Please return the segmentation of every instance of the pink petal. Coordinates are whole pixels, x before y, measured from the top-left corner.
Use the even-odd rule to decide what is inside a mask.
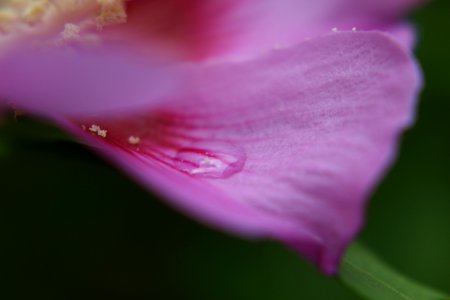
[[[230,2],[231,9],[221,15],[220,22],[216,21],[212,26],[206,26],[201,28],[208,28],[209,39],[202,39],[209,41],[221,41],[216,49],[222,55],[247,57],[268,49],[294,45],[304,40],[328,33],[334,28],[344,31],[349,31],[355,28],[359,30],[375,30],[392,31],[395,37],[397,32],[390,29],[398,27],[398,18],[423,1],[419,0],[387,0],[379,1],[363,0],[319,0],[315,1],[301,0],[244,0]],[[223,1],[218,0],[207,2],[213,7],[218,7]]]
[[[184,67],[184,72],[190,74],[186,89],[165,105],[129,115],[125,110],[120,116],[92,117],[57,121],[75,134],[88,141],[101,153],[107,156],[149,188],[165,196],[172,204],[212,225],[241,235],[272,238],[281,240],[314,262],[325,272],[331,274],[335,272],[342,252],[361,226],[365,201],[395,154],[398,135],[413,119],[415,100],[420,83],[419,73],[414,62],[398,43],[384,33],[337,33],[314,39],[291,48],[273,51],[251,61],[201,64]]]
[[[148,47],[152,49],[156,47],[163,51],[181,59],[201,59],[224,56],[233,56],[248,57],[274,47],[294,45],[304,40],[328,33],[334,27],[346,31],[356,28],[360,30],[376,30],[391,31],[392,26],[397,27],[398,18],[422,0],[371,1],[367,0],[319,0],[315,1],[299,0],[194,0],[189,1],[177,0],[134,0],[127,2],[127,23],[105,28],[103,38],[107,39],[126,40],[128,45],[136,44],[142,50]]]
[[[9,45],[12,49],[1,57],[0,64],[1,77],[0,84],[0,100],[13,100],[13,105],[31,110],[50,111],[74,115],[109,111],[113,112],[131,106],[138,108],[149,102],[157,103],[182,84],[183,75],[166,66],[174,57],[161,57],[153,35],[159,35],[163,40],[172,38],[151,28],[162,30],[179,15],[179,21],[171,33],[193,51],[194,55],[209,57],[218,55],[221,60],[235,56],[241,59],[260,55],[269,49],[295,45],[307,38],[327,33],[334,25],[343,30],[349,30],[353,27],[364,30],[377,28],[388,31],[407,47],[411,47],[414,42],[414,35],[407,25],[394,23],[393,18],[418,1],[385,1],[377,3],[366,1],[360,2],[352,0],[340,1],[332,0],[310,1],[284,0],[280,1],[262,0],[225,1],[221,0],[206,1],[196,0],[188,3],[180,0],[162,1],[133,0],[129,4],[129,24],[113,26],[127,30],[111,30],[119,35],[113,39],[106,28],[101,35],[105,40],[103,45],[92,50],[87,47],[54,47],[42,52],[36,52],[32,45],[37,38],[25,37]],[[135,55],[135,48],[130,45],[130,31],[141,32],[141,40],[146,42],[146,52]],[[149,25],[141,19],[153,10],[164,15],[158,19],[164,24],[153,25],[155,18],[149,18],[152,35],[143,30]],[[62,30],[53,29],[57,34]],[[57,24],[65,24],[60,19]],[[48,89],[50,83],[54,88]]]
[[[133,0],[126,3],[127,23],[107,28],[106,34],[119,39],[125,39],[144,48],[148,47],[153,48],[157,45],[166,53],[182,59],[196,59],[206,57],[212,53],[220,53],[229,46],[230,36],[234,35],[234,30],[243,24],[235,17],[239,12],[243,3],[241,0],[192,0],[188,1],[180,0]]]
[[[390,27],[387,32],[389,34],[395,38],[405,49],[413,49],[416,43],[416,38],[415,29],[411,24],[407,23],[400,23]]]
[[[80,115],[115,112],[125,109],[138,109],[144,105],[148,108],[150,103],[155,106],[180,86],[182,79],[181,75],[160,61],[154,61],[146,57],[132,56],[129,52],[113,49],[105,46],[93,48],[72,49],[68,48],[50,48],[43,51],[27,48],[25,44],[7,55],[0,62],[0,101],[9,101],[14,107],[40,113],[59,113],[73,116]]]
[[[42,52],[36,52],[32,45],[37,39],[27,38],[31,43],[25,41],[12,43],[12,50],[2,54],[0,62],[0,101],[10,100],[13,106],[34,111],[62,113],[73,115],[112,112],[132,107],[137,110],[150,102],[158,106],[163,98],[170,98],[170,94],[177,89],[182,89],[183,75],[167,64],[173,63],[173,57],[162,59],[152,38],[148,38],[147,52],[136,54],[128,41],[130,31],[126,30],[117,37],[121,43],[111,38],[106,28],[103,33],[105,41],[103,46],[92,49],[88,47],[54,47]],[[130,4],[129,27],[138,32],[142,31],[142,14],[147,14],[152,9],[166,13],[167,17],[161,19],[167,23],[177,13],[182,15],[179,27],[188,33],[179,32],[175,35],[182,38],[189,33],[193,40],[188,40],[203,49],[208,49],[216,54],[226,54],[219,51],[228,51],[226,57],[236,55],[240,60],[262,54],[269,49],[283,47],[297,44],[305,38],[329,32],[332,26],[338,25],[340,29],[347,30],[356,25],[358,29],[366,29],[377,28],[386,30],[408,49],[414,44],[414,32],[408,25],[395,23],[388,21],[419,1],[386,1],[380,2],[345,0],[347,1],[323,0],[314,2],[287,0],[278,1],[264,0],[259,1],[253,0],[231,1],[215,0],[206,2],[199,0],[193,1],[188,5],[181,0],[161,1],[133,0]],[[179,8],[186,6],[190,9],[180,12]],[[143,40],[150,36],[143,35]],[[47,88],[50,83],[54,88]],[[59,20],[58,24],[65,23]],[[166,7],[172,7],[172,11]]]

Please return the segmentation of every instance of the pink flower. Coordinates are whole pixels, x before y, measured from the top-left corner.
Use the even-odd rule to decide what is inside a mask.
[[[89,0],[39,2],[7,1],[3,9],[2,34],[0,38],[0,97],[13,106],[53,120],[100,152],[148,188],[157,191],[176,207],[218,228],[248,237],[278,239],[317,264],[324,273],[333,274],[345,248],[361,227],[365,201],[395,155],[399,133],[413,121],[415,101],[420,83],[420,75],[409,51],[415,37],[407,24],[397,23],[397,18],[417,1],[322,0],[314,1],[288,0],[156,0],[150,1]]]

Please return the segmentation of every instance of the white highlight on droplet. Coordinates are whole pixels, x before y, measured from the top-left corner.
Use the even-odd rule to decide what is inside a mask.
[[[220,179],[229,177],[241,171],[245,165],[246,157],[244,150],[240,147],[229,143],[217,142],[199,142],[178,150],[176,157],[176,166],[181,170],[193,176],[198,177]]]
[[[204,158],[200,160],[198,168],[193,169],[188,172],[191,174],[200,174],[209,172],[214,171],[212,172],[223,171],[227,166],[225,163],[218,159],[210,157],[204,157]]]

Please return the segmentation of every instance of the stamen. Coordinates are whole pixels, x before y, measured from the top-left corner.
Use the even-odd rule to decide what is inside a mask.
[[[44,15],[47,10],[49,4],[49,0],[42,0],[31,4],[26,7],[22,15],[22,19],[27,23],[31,25],[33,25],[41,21]]]
[[[104,26],[109,25],[125,23],[127,19],[127,15],[126,13],[124,4],[122,0],[97,0],[101,6],[101,10],[99,15],[96,19],[97,29],[102,30]]]
[[[56,45],[63,45],[68,41],[73,41],[91,43],[97,44],[93,30],[100,30],[109,25],[125,23],[127,19],[125,0],[12,0],[4,1],[0,0],[0,34],[10,33],[16,26],[20,33],[25,24],[33,28],[26,28],[39,32],[42,30],[61,31],[60,35],[56,41]],[[73,20],[66,24],[64,20]],[[80,32],[85,32],[81,38]]]
[[[1,10],[0,11],[0,32],[2,32],[7,33],[9,30],[11,26],[18,18],[18,13],[11,9],[3,9]]]
[[[61,34],[62,39],[66,41],[79,40],[80,38],[80,27],[76,25],[71,23],[68,23],[64,25],[64,29],[62,33]]]

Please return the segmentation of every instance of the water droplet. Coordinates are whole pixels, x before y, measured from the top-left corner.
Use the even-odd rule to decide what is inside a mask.
[[[246,157],[245,151],[240,147],[229,143],[215,142],[198,142],[186,147],[182,148],[178,150],[176,158],[177,167],[184,172],[196,177],[213,178],[227,178],[241,171],[245,163]]]

